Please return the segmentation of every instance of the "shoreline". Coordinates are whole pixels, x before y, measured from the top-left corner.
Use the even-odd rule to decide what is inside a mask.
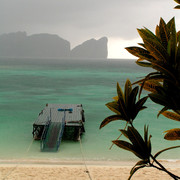
[[[83,164],[98,166],[102,166],[100,165],[107,166],[134,166],[139,160],[140,159],[128,161],[120,160],[115,161],[113,160],[84,160],[64,159],[39,159],[35,158],[37,159],[0,159],[0,166],[2,166],[4,164],[14,164],[33,165],[85,165]],[[159,159],[158,161],[163,164],[170,166],[170,167],[177,166],[177,164],[180,169],[180,159]]]
[[[7,180],[27,180],[25,179],[32,180],[37,180],[50,179],[57,180],[55,179],[68,180],[90,180],[90,178],[93,180],[124,180],[128,179],[131,168],[135,165],[136,161],[85,161],[85,163],[82,161],[75,161],[65,160],[61,161],[57,160],[50,160],[46,159],[46,160],[35,159],[27,160],[28,159],[19,160],[0,160],[0,179]],[[166,180],[171,180],[171,177],[165,173],[160,171],[153,168],[143,168],[135,173],[132,180],[136,180],[136,179],[140,180],[149,179],[157,180],[161,179]],[[159,160],[163,165],[172,172],[180,176],[180,160],[175,161]]]

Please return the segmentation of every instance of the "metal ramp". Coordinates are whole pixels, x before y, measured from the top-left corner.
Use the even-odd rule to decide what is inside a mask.
[[[49,110],[50,117],[50,121],[47,124],[44,129],[44,131],[42,135],[41,142],[41,151],[58,151],[58,149],[60,145],[62,138],[64,130],[65,124],[65,118],[67,109],[63,109],[51,108]]]
[[[43,138],[42,136],[41,145],[41,151],[58,151],[59,146],[60,146],[61,141],[64,130],[65,123],[61,122],[50,122],[48,126],[45,128]]]

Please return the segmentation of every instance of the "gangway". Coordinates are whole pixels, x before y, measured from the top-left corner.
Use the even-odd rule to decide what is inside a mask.
[[[50,123],[46,131],[45,132],[44,130],[45,134],[42,139],[41,142],[41,151],[57,151],[61,142],[62,136],[64,130],[64,126],[63,122],[50,122]]]
[[[34,122],[33,127],[33,136],[35,140],[41,140],[41,145],[40,147],[41,151],[51,151],[53,152],[58,151],[62,138],[74,140],[78,140],[80,135],[84,132],[85,132],[84,127],[84,111],[81,104],[76,104],[78,105],[72,104],[47,104],[45,108],[39,113],[38,119]]]
[[[62,138],[64,130],[65,125],[66,111],[72,112],[73,111],[72,108],[62,109],[64,108],[60,108],[58,109],[50,109],[50,119],[51,119],[48,125],[44,130],[41,141],[41,151],[57,151],[60,145]],[[56,121],[55,118],[58,118],[57,111],[58,112],[61,113],[61,111],[64,115],[61,120],[62,121]],[[56,110],[57,112],[55,112]]]

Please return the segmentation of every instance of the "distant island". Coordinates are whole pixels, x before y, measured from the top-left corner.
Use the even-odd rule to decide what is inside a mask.
[[[0,35],[0,57],[20,57],[25,58],[23,57],[38,58],[77,58],[89,58],[87,59],[101,58],[105,59],[108,55],[108,50],[107,45],[108,41],[107,37],[103,37],[97,40],[93,39],[88,40],[79,45],[72,49],[71,48],[70,42],[62,38],[57,35],[44,33],[27,36],[26,32],[14,32],[16,33],[12,33],[4,34]]]

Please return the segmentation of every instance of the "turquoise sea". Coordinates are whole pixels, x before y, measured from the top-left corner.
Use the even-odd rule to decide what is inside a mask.
[[[110,150],[111,142],[119,136],[119,129],[123,128],[125,124],[121,121],[113,122],[99,131],[99,125],[104,118],[112,114],[110,110],[104,105],[108,102],[112,101],[112,97],[116,96],[116,84],[118,81],[122,87],[128,77],[133,82],[144,76],[148,69],[137,66],[133,60],[115,60],[111,59],[103,60],[74,60],[42,59],[5,59],[1,58],[0,61],[0,159],[47,159],[70,160],[82,160],[82,154],[79,142],[67,141],[63,141],[57,153],[40,152],[40,141],[33,141],[32,132],[32,126],[39,113],[44,107],[46,103],[73,104],[83,104],[86,119],[85,126],[86,131],[81,140],[82,144],[82,149],[85,159],[90,160],[133,160],[137,158],[129,152],[127,152],[115,146]],[[157,120],[157,112],[162,108],[149,101],[145,105],[149,107],[140,113],[135,121],[135,127],[143,133],[144,124],[149,125],[149,130],[152,135],[153,153],[170,146],[179,145],[179,141],[167,141],[163,139],[163,131],[173,128],[178,127],[178,122],[166,119],[161,115]],[[162,159],[180,159],[180,150],[177,149],[166,152],[159,157]]]

